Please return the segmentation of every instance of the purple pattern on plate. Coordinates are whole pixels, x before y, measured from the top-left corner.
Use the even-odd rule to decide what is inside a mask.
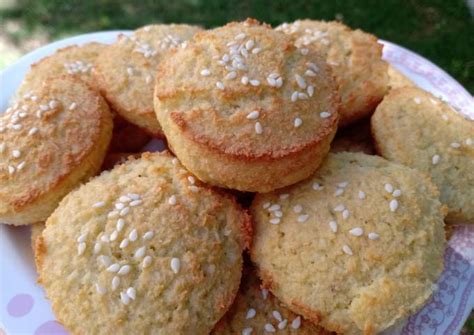
[[[68,332],[64,329],[62,325],[61,325],[57,322],[53,320],[44,323],[37,328],[34,334],[37,335],[68,335]]]
[[[34,304],[34,300],[32,296],[28,294],[17,294],[10,300],[7,306],[7,310],[9,315],[13,317],[22,317],[29,313],[32,309]]]

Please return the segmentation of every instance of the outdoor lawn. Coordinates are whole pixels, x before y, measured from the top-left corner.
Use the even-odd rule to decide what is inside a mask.
[[[94,0],[71,1],[57,0],[0,0],[0,71],[27,52],[51,41],[77,34],[96,31],[119,29],[133,29],[149,23],[160,23],[183,22],[201,25],[208,28],[222,25],[229,21],[253,17],[273,25],[292,21],[299,18],[306,18],[330,20],[339,20],[354,28],[359,28],[372,33],[383,39],[394,42],[419,53],[445,70],[465,86],[470,93],[474,93],[474,0],[300,0],[284,1],[210,0],[154,1],[150,0],[130,1]],[[471,315],[462,334],[474,334],[474,321]]]

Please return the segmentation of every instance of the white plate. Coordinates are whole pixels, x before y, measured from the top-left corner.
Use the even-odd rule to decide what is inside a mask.
[[[55,320],[49,302],[45,299],[43,290],[36,282],[36,276],[30,244],[29,227],[11,227],[0,224],[0,335],[9,334],[68,334]],[[411,316],[390,333],[395,334],[457,334],[461,328],[474,305],[474,226],[461,226],[454,234],[445,253],[445,270],[438,282],[438,289],[422,310]],[[424,89],[441,97],[462,113],[474,120],[474,102],[472,96],[450,76],[431,62],[408,50],[391,43],[384,42],[384,58]],[[63,40],[47,45],[28,54],[0,74],[0,111],[4,110],[31,64],[61,48],[73,44],[81,44],[93,41],[108,43],[113,42],[119,33],[128,33],[128,31],[114,31],[87,34]]]

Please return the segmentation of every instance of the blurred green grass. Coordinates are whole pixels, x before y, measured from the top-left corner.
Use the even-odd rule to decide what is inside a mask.
[[[402,45],[419,53],[443,68],[464,85],[470,92],[474,92],[474,21],[465,2],[461,0],[322,0],[311,1],[301,0],[285,1],[205,0],[153,1],[149,0],[135,1],[88,0],[80,1],[44,0],[8,0],[17,4],[8,9],[0,9],[0,31],[2,23],[12,19],[19,22],[21,28],[9,35],[17,43],[38,30],[45,32],[50,40],[79,33],[115,29],[133,29],[151,22],[185,22],[211,27],[222,25],[229,21],[253,17],[274,25],[300,18],[307,18],[333,20],[337,18],[349,25],[373,33],[379,37]]]

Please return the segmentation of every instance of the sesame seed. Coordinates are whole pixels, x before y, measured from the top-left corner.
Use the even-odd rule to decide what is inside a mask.
[[[176,274],[179,272],[181,264],[180,260],[177,258],[172,258],[170,264],[170,266],[173,272]]]
[[[116,226],[116,230],[120,232],[123,228],[125,224],[125,223],[124,219],[121,218],[117,220]]]
[[[85,242],[87,237],[87,232],[82,234],[77,238],[77,242],[80,243]]]
[[[247,76],[243,76],[241,79],[241,83],[244,85],[247,85],[249,82],[249,80]]]
[[[121,292],[120,295],[121,302],[125,305],[128,305],[130,303],[130,299],[128,295],[123,292]]]
[[[294,119],[294,127],[298,128],[299,127],[303,124],[303,122],[301,118],[298,117]]]
[[[122,209],[119,214],[121,216],[125,216],[129,213],[130,209],[129,207],[126,207]]]
[[[150,264],[151,266],[152,258],[151,256],[146,256],[143,261],[142,264],[142,268],[147,268]]]
[[[131,200],[131,198],[127,196],[120,196],[119,201],[123,203],[130,202]]]
[[[104,294],[106,293],[106,289],[98,284],[98,283],[95,284],[96,290],[96,292],[100,294]]]
[[[223,83],[219,81],[217,82],[216,83],[216,87],[221,90],[225,90],[223,89],[225,88]]]
[[[436,154],[432,156],[432,164],[434,165],[438,164],[441,158],[440,155]]]
[[[58,102],[56,100],[52,100],[50,101],[49,102],[49,107],[52,109],[56,108],[57,106],[58,108]]]
[[[284,330],[282,329],[286,328],[288,321],[286,318],[285,320],[284,320],[280,322],[279,322],[278,327],[280,330]]]
[[[84,242],[80,242],[82,243],[79,243],[78,247],[77,251],[78,249],[78,255],[82,255],[84,252],[86,248],[86,243]]]
[[[109,212],[107,216],[109,218],[114,218],[118,216],[119,214],[119,212],[114,210],[114,211]]]
[[[101,237],[101,241],[105,243],[108,243],[109,242],[109,238],[105,235],[102,235]]]
[[[281,206],[278,204],[275,204],[271,205],[268,209],[269,212],[276,211],[281,209]]]
[[[119,275],[125,275],[129,273],[131,269],[132,268],[128,265],[123,265],[118,272]]]
[[[460,148],[461,144],[460,146],[460,143],[456,142],[452,142],[454,143],[451,143],[451,147],[454,148]]]
[[[146,250],[146,246],[143,246],[139,248],[134,252],[134,258],[142,258],[145,254]]]
[[[293,207],[293,211],[296,213],[300,213],[301,212],[303,208],[302,205],[298,204]]]
[[[261,294],[263,299],[266,300],[268,296],[269,291],[268,290],[263,288],[262,290],[261,288]]]
[[[301,317],[299,316],[297,317],[292,321],[291,326],[294,329],[299,329],[301,325]]]
[[[467,138],[465,141],[466,145],[470,145],[469,146],[473,145],[474,141],[470,138]]]
[[[254,317],[255,317],[256,313],[256,310],[252,308],[251,308],[247,311],[246,318],[246,319],[250,319]]]
[[[296,102],[298,98],[298,92],[296,91],[294,91],[291,96],[291,100],[292,102]]]
[[[98,258],[98,259],[102,264],[103,265],[106,267],[108,267],[111,263],[110,257],[104,255],[100,255]]]
[[[103,207],[105,206],[105,202],[104,201],[100,201],[95,203],[91,206],[94,208],[98,208]]]
[[[189,182],[189,183],[194,184],[195,184],[196,179],[192,176],[188,176],[187,178]]]
[[[306,222],[308,220],[309,216],[308,214],[301,214],[303,215],[299,215],[297,219],[298,222],[301,223]]]
[[[248,50],[250,50],[254,47],[255,43],[253,40],[248,40],[245,44],[245,48]]]
[[[384,186],[384,188],[388,193],[392,193],[394,189],[392,185],[388,183],[387,182]]]
[[[149,231],[145,233],[142,238],[146,240],[150,240],[153,236],[155,234],[151,231]]]
[[[262,207],[264,209],[266,209],[270,207],[271,203],[269,202],[267,202],[263,204]]]
[[[131,201],[129,205],[132,207],[134,207],[138,206],[142,204],[142,200],[135,200]]]
[[[315,182],[312,186],[313,190],[322,190],[324,187],[319,184],[320,183]]]
[[[130,241],[126,238],[122,240],[119,246],[122,249],[126,248],[128,246],[129,242]]]
[[[343,181],[345,182],[342,182],[338,184],[338,187],[343,188],[347,187],[349,184],[349,182],[347,181]]]
[[[133,300],[135,300],[136,296],[136,292],[135,288],[131,287],[129,287],[126,292],[127,295]]]
[[[123,209],[125,206],[123,203],[119,202],[120,203],[116,203],[115,206],[116,209],[119,210]]]
[[[253,79],[249,81],[252,86],[258,86],[260,85],[260,81],[255,79]]]
[[[137,240],[138,236],[138,234],[136,230],[137,229],[134,229],[130,232],[129,237],[130,241],[132,241],[132,242]]]
[[[256,122],[255,125],[255,130],[256,134],[262,134],[263,132],[263,128],[260,122]]]
[[[253,120],[258,118],[260,114],[259,111],[256,110],[251,112],[247,115],[247,117],[245,118]]]
[[[417,97],[416,97],[413,99],[416,104],[420,104],[421,103],[421,99]]]
[[[244,33],[240,33],[233,38],[236,40],[241,40],[245,38],[246,36],[246,34]]]
[[[23,161],[22,162],[18,164],[16,168],[17,168],[18,171],[22,170],[24,167],[26,163],[27,162]]]
[[[116,263],[115,263],[111,265],[105,270],[109,272],[114,272],[114,273],[120,270],[120,265]]]
[[[307,62],[306,65],[312,70],[316,72],[320,71],[319,70],[319,68],[315,63],[311,62]]]
[[[295,79],[296,81],[298,86],[302,89],[306,89],[307,85],[305,79],[301,76],[298,74],[295,75]]]
[[[283,215],[282,211],[275,211],[274,214],[276,217],[281,218]]]
[[[38,129],[39,128],[34,127],[30,129],[28,133],[29,136],[31,136],[37,133]]]
[[[276,310],[275,309],[272,313],[273,316],[276,320],[281,322],[282,321],[283,321],[282,317],[280,312]]]
[[[140,195],[131,193],[127,195],[131,200],[140,200],[141,196],[140,198]],[[177,159],[175,157],[173,160],[173,164],[176,164],[177,163]]]
[[[344,189],[338,188],[337,187],[335,194],[336,197],[342,195],[344,193]]]
[[[277,331],[276,330],[274,326],[272,324],[268,323],[266,325],[265,323],[264,330],[267,332],[273,333]]]
[[[120,278],[116,276],[114,276],[112,280],[112,290],[115,291],[118,287],[120,283]]]
[[[371,240],[375,240],[379,239],[379,234],[378,234],[374,232],[370,232],[368,235],[368,238]]]
[[[314,94],[314,86],[310,85],[307,87],[307,92],[310,97],[312,97]]]
[[[359,199],[360,199],[362,200],[366,198],[366,196],[365,192],[361,191],[359,191],[358,194]]]
[[[392,196],[397,197],[401,196],[401,191],[400,189],[396,189],[392,194]]]
[[[173,196],[169,197],[168,202],[168,204],[172,205],[176,205],[177,201],[177,199],[175,195],[171,195]]]
[[[6,145],[5,143],[0,143],[0,153],[3,153],[5,151]]]
[[[305,93],[298,92],[298,97],[300,100],[304,100],[309,98],[307,94]]]
[[[47,111],[49,110],[49,106],[47,105],[41,105],[43,104],[39,105],[40,110],[43,111]]]
[[[111,240],[109,241],[114,241],[116,240],[118,236],[118,232],[116,230],[112,232],[109,238]]]
[[[150,84],[151,83],[153,78],[152,77],[151,75],[147,75],[145,78],[145,80],[146,84]]]
[[[359,227],[358,227],[351,229],[349,232],[351,235],[356,236],[358,237],[363,235],[363,229]]]
[[[251,335],[252,331],[253,333],[253,328],[249,327],[243,329],[241,334],[244,335]]]
[[[94,246],[94,254],[96,254],[100,252],[102,245],[100,242],[96,242]]]
[[[261,48],[254,48],[252,51],[253,54],[258,54],[261,50]]]
[[[336,233],[338,228],[336,221],[330,221],[329,224],[330,228],[332,232]]]
[[[200,74],[203,76],[208,76],[212,73],[207,69],[202,69],[204,70],[201,70]]]
[[[14,124],[10,126],[12,127],[11,128],[15,130],[21,130],[23,126],[20,124]]]
[[[349,216],[349,211],[348,209],[344,209],[342,213],[342,215],[343,219],[344,219],[346,220]]]
[[[344,245],[342,248],[343,252],[349,255],[353,255],[353,253],[351,249],[348,245]]]
[[[9,167],[8,165],[8,171],[10,175],[14,174],[16,170],[16,169],[15,167],[10,165]]]
[[[321,112],[320,115],[321,118],[326,119],[324,118],[329,118],[331,115],[331,113],[327,112]]]
[[[127,72],[129,76],[132,76],[134,73],[133,68],[131,67],[127,67]]]
[[[397,210],[398,206],[398,201],[395,199],[394,199],[390,201],[389,206],[391,211],[394,212]]]
[[[280,222],[280,218],[273,218],[269,220],[270,223],[274,225],[279,224]]]
[[[339,212],[341,212],[345,210],[345,206],[342,204],[337,205],[334,209],[334,211]]]
[[[315,77],[316,75],[316,73],[314,71],[310,70],[306,70],[305,75],[311,77]]]

